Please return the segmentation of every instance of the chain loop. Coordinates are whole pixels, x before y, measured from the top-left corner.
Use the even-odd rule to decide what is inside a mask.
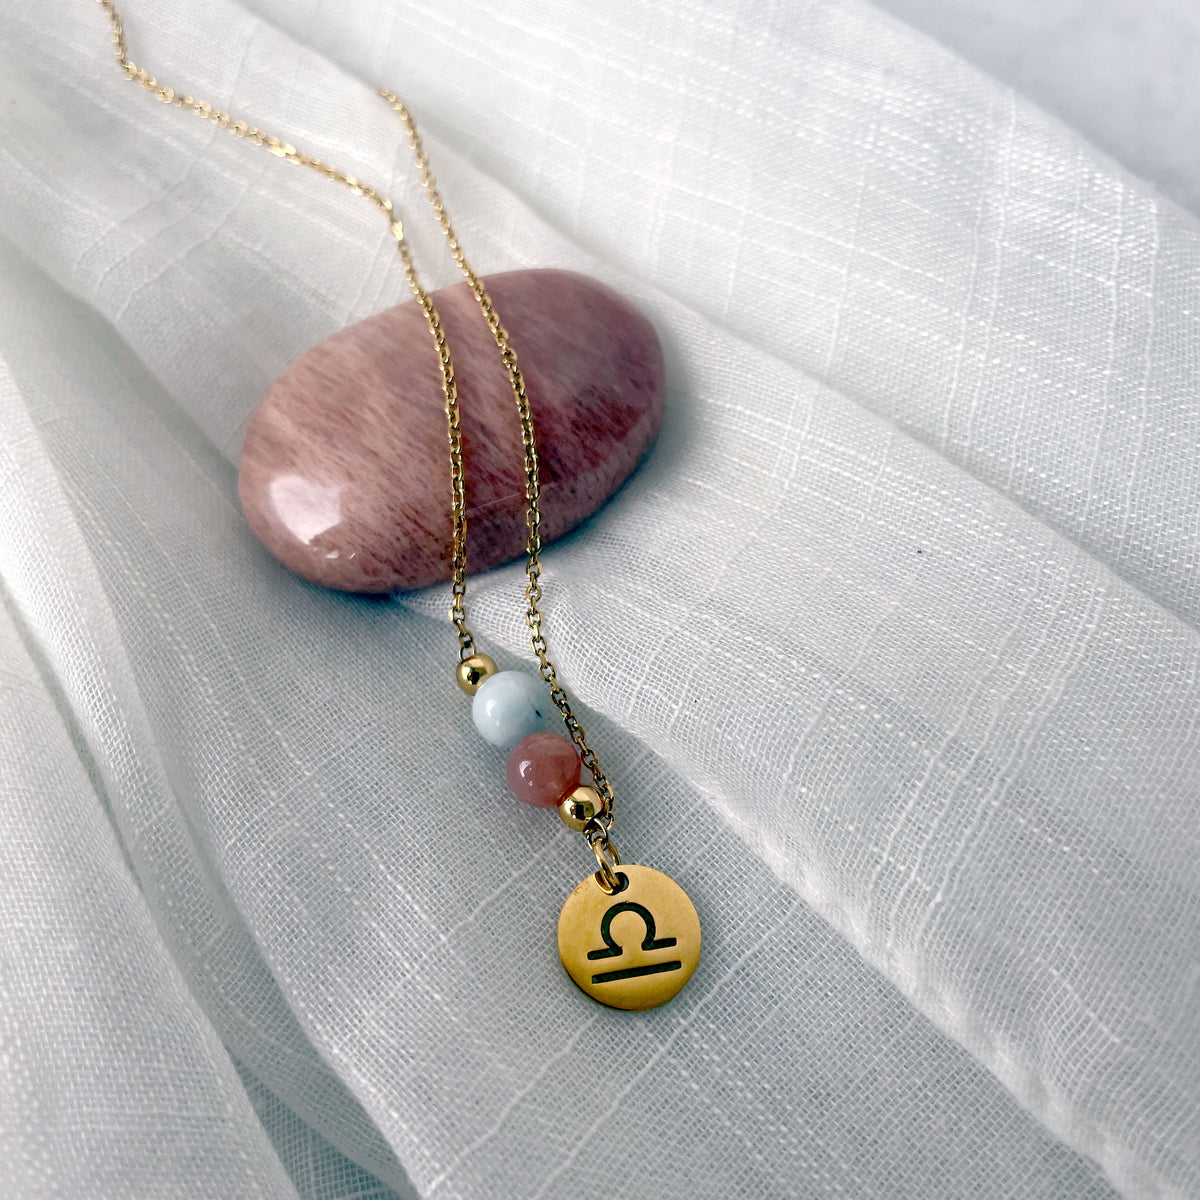
[[[456,381],[445,333],[431,297],[421,283],[401,221],[394,214],[393,201],[353,176],[209,104],[161,83],[129,58],[123,23],[112,0],[96,0],[109,19],[114,56],[126,78],[141,85],[163,103],[189,111],[223,129],[365,197],[384,216],[395,241],[408,287],[420,306],[436,350],[441,372],[451,466],[452,527],[452,577],[450,617],[457,631],[462,661],[475,653],[474,639],[466,621],[466,498],[461,421]],[[526,485],[526,623],[539,671],[605,806],[603,821],[595,823],[603,838],[588,839],[594,853],[601,842],[621,862],[607,836],[613,825],[614,793],[557,676],[542,629],[540,470],[532,410],[515,350],[483,283],[469,263],[447,213],[413,116],[398,96],[386,88],[379,93],[401,119],[424,187],[449,251],[472,291],[505,367],[520,421]],[[605,881],[616,880],[609,866]]]
[[[568,695],[560,683],[541,628],[544,619],[539,607],[541,599],[540,474],[532,411],[515,350],[484,285],[468,261],[449,218],[414,119],[402,100],[392,90],[380,89],[380,94],[402,120],[424,187],[450,253],[467,282],[495,342],[508,375],[521,426],[526,481],[527,575],[525,622],[530,632],[530,645],[539,663],[539,673],[550,689],[551,698],[560,711],[569,736],[578,749],[584,767],[592,774],[595,789],[603,798],[611,827],[614,793],[571,706]]]
[[[623,889],[622,876],[615,870],[623,863],[615,845],[608,836],[594,840],[589,840],[589,845],[600,869],[595,874],[597,883],[605,893],[611,895]]]
[[[451,467],[452,503],[452,601],[449,615],[456,629],[462,661],[475,653],[474,638],[466,622],[465,602],[466,586],[465,484],[462,453],[462,437],[457,388],[451,356],[441,322],[430,297],[419,278],[401,220],[396,218],[392,201],[351,174],[296,149],[293,145],[216,109],[208,102],[169,88],[130,59],[122,20],[112,0],[97,0],[109,19],[114,56],[126,78],[139,84],[164,103],[184,109],[253,144],[265,147],[277,156],[301,166],[366,198],[386,219],[400,257],[405,279],[423,314],[437,354],[446,415]]]

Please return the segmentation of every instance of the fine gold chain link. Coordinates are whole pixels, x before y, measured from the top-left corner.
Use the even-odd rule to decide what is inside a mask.
[[[597,791],[604,799],[609,818],[606,831],[611,828],[612,789],[584,735],[548,654],[539,604],[543,594],[540,583],[541,563],[539,460],[535,440],[532,414],[517,356],[482,281],[470,266],[446,211],[422,141],[409,110],[395,93],[383,88],[379,92],[402,120],[424,186],[452,257],[465,278],[488,325],[507,371],[521,425],[526,481],[527,562],[526,617],[532,648],[539,661],[541,674],[580,753],[584,766],[592,773]]]
[[[209,104],[161,83],[129,58],[123,22],[112,0],[96,0],[110,22],[114,55],[126,78],[141,85],[163,103],[189,111],[278,156],[309,169],[367,199],[384,216],[395,241],[407,283],[421,309],[438,355],[450,450],[452,494],[452,601],[450,616],[458,634],[461,661],[475,654],[474,638],[466,622],[466,509],[461,424],[456,381],[447,340],[431,297],[420,281],[403,227],[391,200],[361,180]],[[424,187],[450,253],[466,280],[491,333],[506,371],[520,421],[526,483],[526,622],[541,674],[604,804],[604,811],[585,827],[584,834],[594,849],[616,851],[609,838],[613,823],[614,794],[558,677],[542,629],[540,476],[532,412],[515,350],[481,279],[470,266],[447,213],[413,116],[398,96],[388,89],[378,92],[401,119]]]

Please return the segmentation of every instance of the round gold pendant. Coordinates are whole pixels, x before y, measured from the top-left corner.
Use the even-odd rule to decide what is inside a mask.
[[[614,869],[623,886],[612,894],[605,893],[594,874],[585,879],[565,901],[558,923],[558,944],[561,961],[569,976],[587,995],[605,1005],[626,1010],[646,1010],[662,1004],[674,997],[690,979],[697,965],[701,949],[701,931],[695,908],[682,888],[668,876],[644,865],[620,865]]]

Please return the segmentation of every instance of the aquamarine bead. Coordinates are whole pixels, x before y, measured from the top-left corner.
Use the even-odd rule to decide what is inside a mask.
[[[550,730],[550,717],[556,711],[545,686],[530,675],[517,671],[502,671],[485,679],[474,695],[472,707],[473,721],[480,735],[491,744],[509,750],[529,734]]]

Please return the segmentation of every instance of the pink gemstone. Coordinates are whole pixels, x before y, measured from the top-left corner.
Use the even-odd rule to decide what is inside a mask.
[[[420,587],[451,578],[450,466],[440,371],[428,328],[414,300],[340,330],[305,353],[271,385],[252,416],[240,458],[239,491],[246,519],[257,536],[284,565],[317,584],[348,591],[379,592]],[[631,304],[599,282],[564,270],[517,270],[484,280],[518,355],[533,410],[541,465],[542,541],[558,538],[597,509],[620,486],[650,446],[662,422],[664,387],[662,354],[652,326]],[[505,369],[471,293],[462,282],[434,293],[457,377],[464,440],[469,572],[478,572],[522,555],[525,541],[524,476],[519,422]]]
[[[554,733],[534,733],[523,739],[511,752],[507,766],[507,779],[512,792],[523,802],[536,807],[554,807],[580,785],[581,763],[573,743]]]

